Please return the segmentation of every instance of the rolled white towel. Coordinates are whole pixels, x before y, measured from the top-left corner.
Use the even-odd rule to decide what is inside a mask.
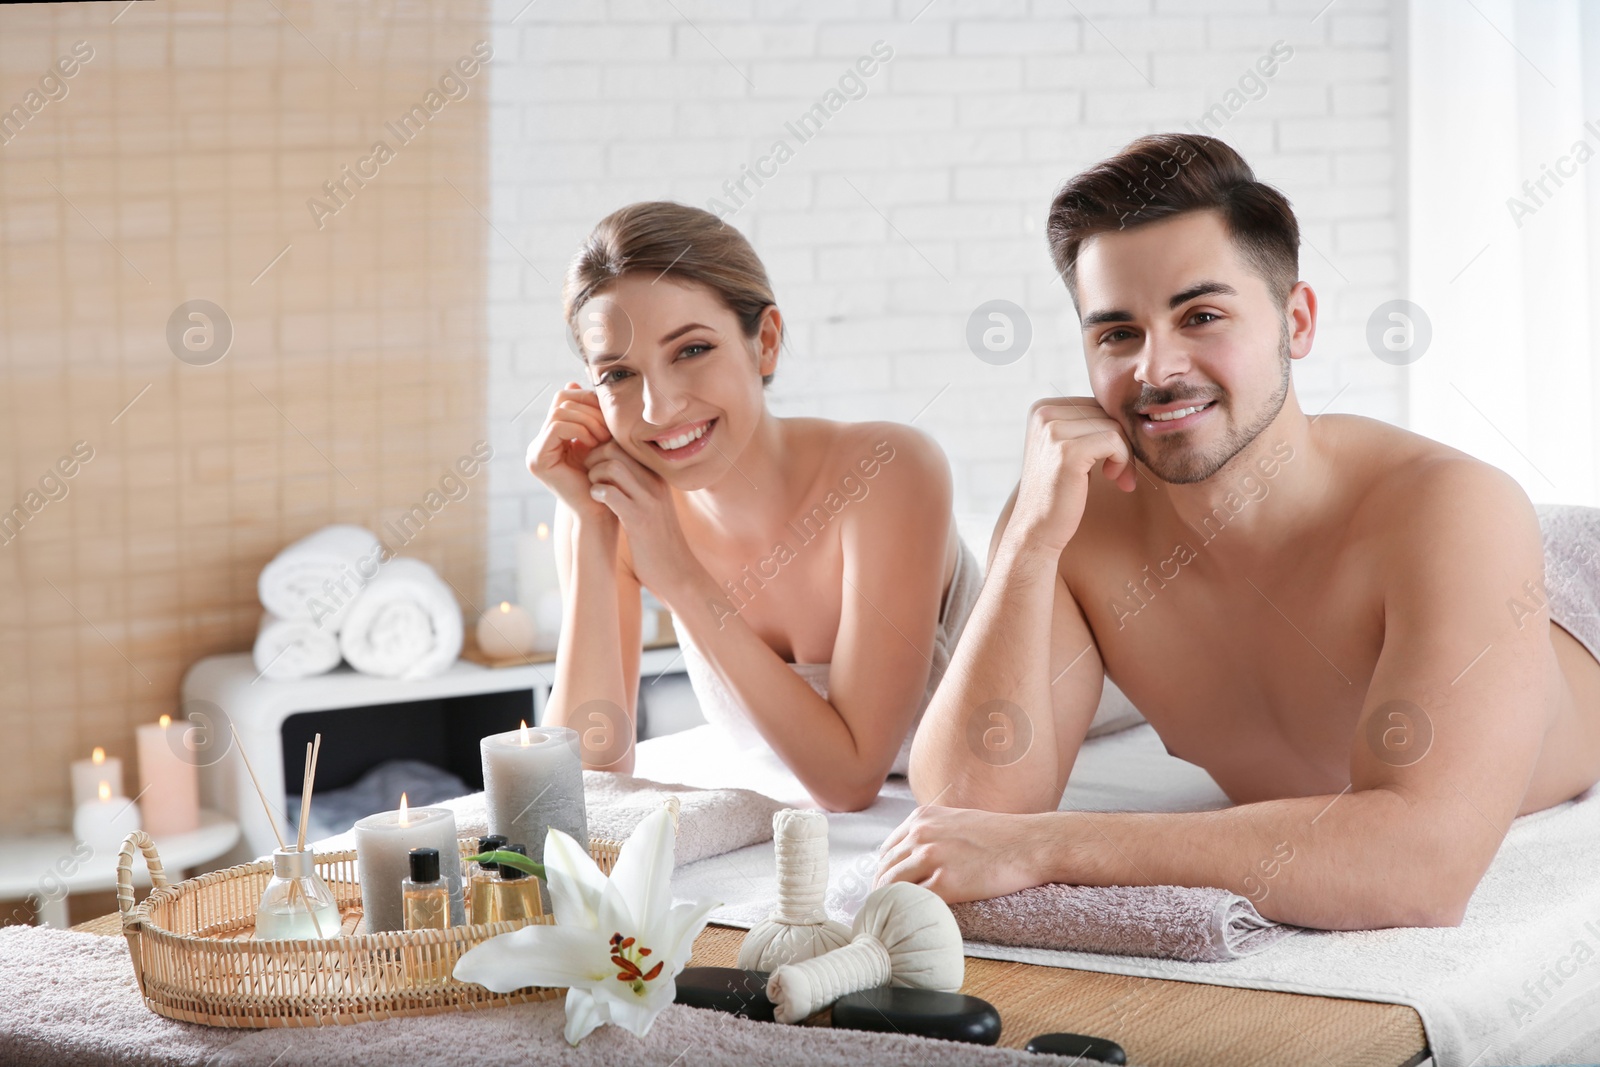
[[[445,671],[458,658],[463,642],[463,617],[450,587],[423,561],[397,557],[385,564],[360,593],[338,636],[342,655],[356,670],[375,675],[410,680],[431,677]]]
[[[364,583],[374,578],[381,561],[382,546],[373,532],[356,525],[336,524],[321,529],[289,545],[262,569],[258,579],[258,593],[262,606],[271,614],[286,620],[308,620],[336,634],[340,629]]]
[[[308,620],[285,620],[266,612],[262,617],[253,649],[254,664],[261,676],[273,680],[292,680],[326,673],[339,665],[341,658],[338,635],[327,627],[319,627]]]

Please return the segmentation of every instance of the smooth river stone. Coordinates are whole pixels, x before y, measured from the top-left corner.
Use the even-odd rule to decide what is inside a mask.
[[[1079,1057],[1080,1059],[1114,1065],[1126,1065],[1125,1052],[1119,1044],[1106,1039],[1070,1033],[1048,1033],[1032,1038],[1025,1048],[1027,1052]]]
[[[939,1039],[989,1045],[997,1043],[1001,1030],[1001,1018],[993,1005],[979,998],[963,994],[908,987],[883,987],[845,995],[832,1006],[832,1025],[837,1028],[912,1034]]]
[[[766,994],[768,972],[722,967],[688,967],[676,977],[675,1003],[724,1012],[756,1021],[774,1021],[774,1006]]]

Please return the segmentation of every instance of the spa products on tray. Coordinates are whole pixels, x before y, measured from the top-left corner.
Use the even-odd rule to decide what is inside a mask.
[[[870,892],[854,922],[851,944],[807,961],[779,966],[769,977],[767,992],[776,1007],[777,1021],[791,1023],[803,1020],[847,994],[888,984],[954,992],[960,988],[965,973],[962,937],[947,904],[932,891],[913,883],[895,882]]]
[[[484,737],[480,743],[489,832],[528,846],[530,858],[541,864],[548,828],[563,830],[586,849],[588,842],[583,773],[577,732],[563,727],[528,727],[525,722],[519,730]]]
[[[828,919],[823,906],[828,880],[828,823],[823,812],[786,809],[773,814],[772,822],[777,871],[777,902],[771,917],[753,926],[742,943],[738,959],[739,969],[770,971],[783,964],[803,961],[846,945],[850,940],[850,930],[839,922]]]
[[[327,939],[340,936],[341,918],[337,903],[325,881],[315,871],[313,853],[304,850],[280,848],[273,853],[273,877],[267,884],[256,913],[255,936],[256,940],[291,939]]]
[[[432,848],[439,851],[441,874],[448,888],[452,926],[465,923],[459,852],[454,814],[442,807],[409,808],[403,795],[398,810],[374,814],[358,821],[355,827],[358,873],[367,933],[405,929],[401,882],[409,873],[411,849]]]
[[[448,888],[440,878],[440,852],[433,848],[417,848],[411,850],[408,857],[409,867],[408,877],[402,880],[401,892],[403,902],[404,930],[448,929],[450,925],[450,901]]]

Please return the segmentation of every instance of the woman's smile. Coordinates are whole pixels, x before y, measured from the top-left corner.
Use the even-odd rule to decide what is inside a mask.
[[[683,424],[647,440],[647,442],[658,455],[673,461],[679,461],[689,458],[703,450],[707,445],[718,418],[712,418],[693,423]]]

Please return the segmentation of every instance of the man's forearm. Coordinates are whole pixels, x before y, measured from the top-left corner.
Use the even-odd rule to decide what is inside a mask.
[[[1264,918],[1318,929],[1366,929],[1393,926],[1455,925],[1482,871],[1476,859],[1493,827],[1462,821],[1457,833],[1445,832],[1456,813],[1419,809],[1389,790],[1375,789],[1336,795],[1273,800],[1206,812],[1172,814],[1061,812],[1038,815],[1040,838],[1050,843],[1041,852],[1040,881],[1093,885],[1174,885],[1228,888],[1251,899]]]
[[[944,677],[918,728],[912,752],[911,785],[920,802],[1012,812],[1053,810],[1059,797],[1059,771],[1048,673],[1058,557],[1033,548],[1007,530]]]

